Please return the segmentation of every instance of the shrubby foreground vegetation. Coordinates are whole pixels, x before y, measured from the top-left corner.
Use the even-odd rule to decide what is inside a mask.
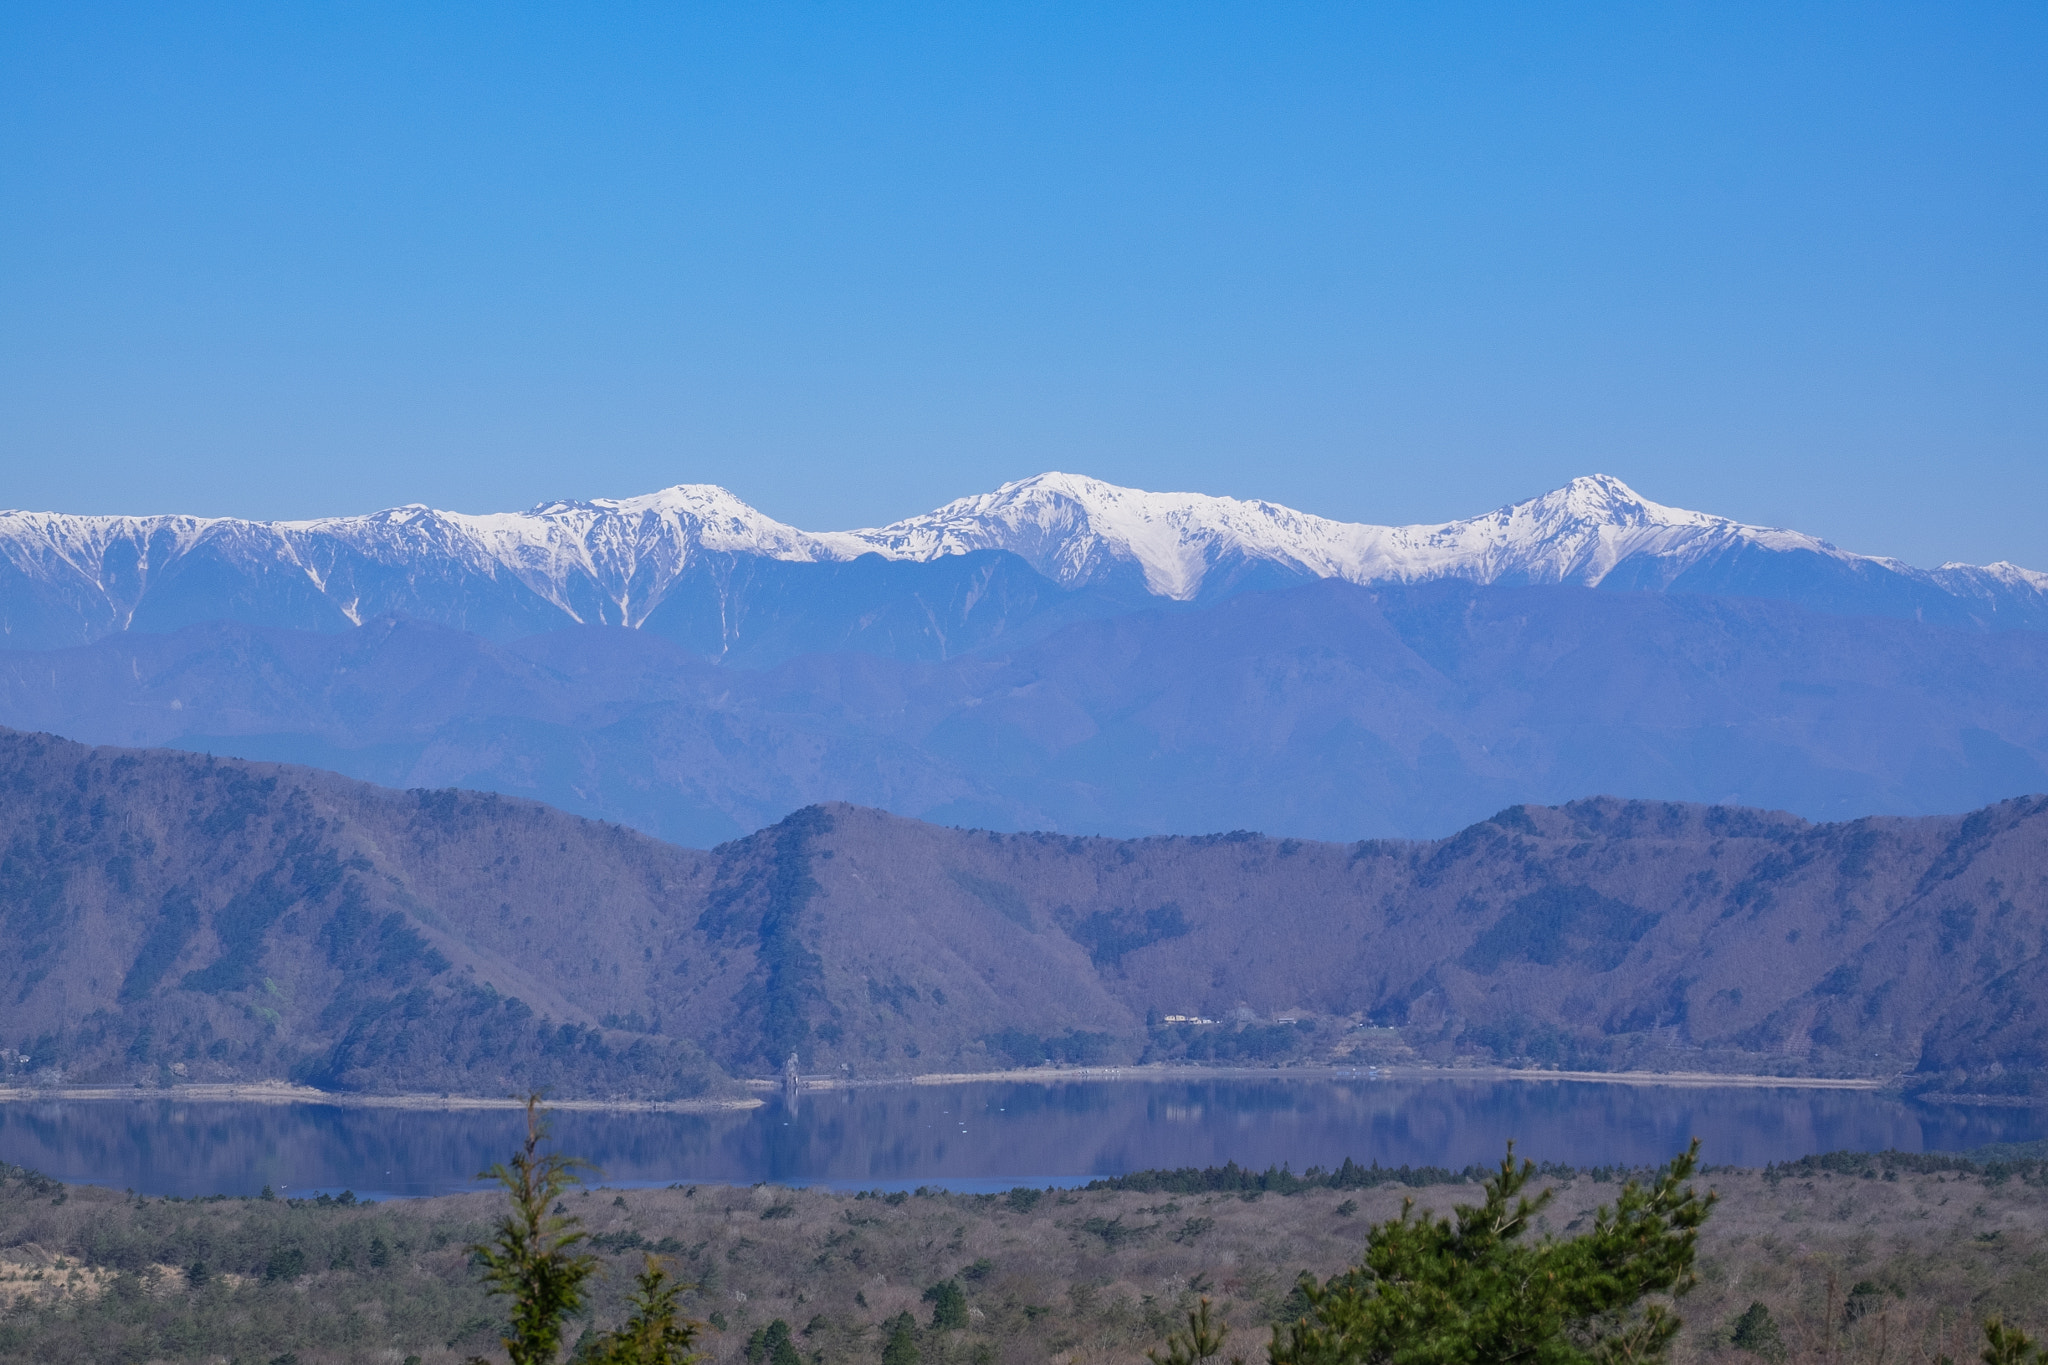
[[[514,1359],[676,1360],[696,1352],[717,1365],[1072,1365],[1156,1355],[1176,1365],[1235,1357],[1302,1365],[1374,1360],[1670,1360],[1726,1362],[2039,1360],[2025,1333],[2048,1319],[2048,1165],[2030,1155],[1988,1162],[1936,1156],[1838,1154],[1758,1171],[1692,1171],[1688,1157],[1652,1173],[1518,1166],[1487,1171],[1149,1172],[1086,1189],[842,1194],[771,1187],[569,1188],[573,1172],[531,1147],[505,1170],[525,1201],[496,1192],[370,1206],[342,1198],[157,1199],[53,1182],[17,1167],[0,1170],[0,1359],[69,1362],[217,1361],[242,1365],[439,1364],[506,1357],[505,1340],[534,1348]],[[537,1283],[556,1295],[559,1352],[512,1307]]]

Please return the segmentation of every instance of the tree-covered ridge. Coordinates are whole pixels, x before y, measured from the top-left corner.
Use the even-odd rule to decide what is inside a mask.
[[[730,1093],[730,1078],[776,1074],[794,1053],[801,1073],[856,1081],[1058,1064],[1374,1065],[1432,1063],[1899,1077],[1913,1093],[2027,1096],[2048,1084],[2048,1020],[2033,963],[2048,907],[2036,868],[2048,846],[2048,797],[2012,800],[1962,817],[1815,825],[1772,812],[1607,800],[1508,809],[1443,841],[1323,844],[1249,834],[1123,840],[940,828],[852,807],[805,808],[750,837],[698,852],[504,797],[449,791],[392,792],[309,771],[160,751],[93,750],[45,737],[0,734],[0,927],[16,950],[0,957],[0,1082],[151,1087],[287,1078],[331,1090],[502,1093],[540,1085],[567,1096],[670,1100]]]

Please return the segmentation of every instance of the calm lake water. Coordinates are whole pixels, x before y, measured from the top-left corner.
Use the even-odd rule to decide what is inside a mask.
[[[554,1128],[560,1147],[598,1162],[609,1185],[769,1182],[891,1189],[927,1184],[974,1191],[1069,1182],[1152,1167],[1216,1164],[1334,1166],[1348,1156],[1363,1163],[1461,1165],[1496,1161],[1511,1137],[1526,1156],[1581,1165],[1658,1163],[1698,1135],[1707,1162],[1752,1166],[1832,1149],[1954,1150],[2048,1136],[2048,1114],[2038,1110],[1926,1107],[1866,1092],[1763,1088],[1697,1088],[1433,1078],[1362,1080],[1063,1081],[819,1092],[732,1115],[559,1113]],[[424,1195],[473,1188],[470,1177],[514,1148],[522,1125],[516,1111],[441,1112],[295,1104],[194,1103],[168,1099],[0,1104],[0,1157],[66,1179],[163,1194],[253,1194],[268,1184],[292,1196],[351,1189],[360,1195]]]

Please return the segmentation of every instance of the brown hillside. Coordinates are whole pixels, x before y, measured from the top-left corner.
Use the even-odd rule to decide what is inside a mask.
[[[1833,826],[1740,809],[1592,800],[1554,809],[1516,807],[1443,842],[1328,845],[1234,835],[1123,841],[945,831],[862,810],[830,807],[831,830],[815,840],[817,944],[825,966],[824,1002],[855,1005],[846,1027],[872,1055],[891,1042],[971,1054],[974,1033],[999,1016],[1028,1031],[1099,1030],[1126,1038],[1162,1015],[1293,1017],[1320,1025],[1311,1046],[1330,1043],[1341,1023],[1396,1026],[1405,1042],[1442,1061],[1460,1055],[1595,1067],[1635,1065],[1853,1074],[1966,1071],[1969,1088],[2016,1089],[2019,1073],[2048,1067],[2040,952],[2048,913],[2048,798],[2010,801],[1963,818],[1874,819]],[[1227,1036],[1219,1026],[1152,1030],[1152,1055]],[[866,980],[888,984],[887,1004],[860,1000]]]
[[[277,1079],[289,1074],[347,1088],[500,1092],[541,1083],[562,1093],[699,1094],[719,1078],[682,1031],[628,1033],[600,1025],[621,1001],[644,999],[654,966],[641,951],[701,891],[707,856],[532,804],[472,794],[387,791],[318,772],[160,751],[93,749],[44,736],[4,734],[0,746],[0,923],[12,950],[0,955],[0,1043],[19,1045],[10,1070],[71,1082]]]
[[[702,853],[501,796],[384,790],[313,771],[0,732],[0,1036],[12,1075],[117,1083],[291,1076],[327,1087],[496,1093],[542,1083],[561,1095],[687,1096],[721,1084],[720,1074],[769,1074],[794,1050],[806,1070],[856,1076],[1005,1066],[1040,1061],[1469,1059],[1856,1074],[1918,1073],[1924,1087],[2020,1093],[2048,1066],[2040,961],[2048,912],[2048,799],[2015,799],[1962,818],[1876,819],[1831,826],[1741,809],[1600,800],[1507,811],[1446,841],[1334,845],[1233,835],[1127,841],[949,830],[850,806],[810,807],[751,837]]]

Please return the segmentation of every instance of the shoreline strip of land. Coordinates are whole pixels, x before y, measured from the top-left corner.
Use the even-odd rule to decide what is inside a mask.
[[[129,1087],[0,1087],[0,1103],[71,1101],[142,1101],[208,1103],[313,1104],[346,1107],[421,1110],[518,1110],[526,1105],[523,1097],[444,1094],[386,1094],[326,1091],[286,1082],[251,1082],[226,1084],[196,1083],[163,1088]],[[755,1096],[663,1101],[619,1099],[545,1099],[549,1110],[708,1113],[751,1110],[765,1103]]]
[[[1492,1068],[1368,1067],[1213,1068],[1161,1065],[1110,1067],[1039,1067],[977,1072],[931,1073],[873,1078],[799,1077],[795,1089],[800,1093],[984,1083],[1150,1082],[1161,1083],[1233,1080],[1326,1081],[1466,1081],[1569,1082],[1686,1088],[1790,1088],[1873,1092],[1895,1083],[1885,1078],[1783,1076],[1743,1073],[1683,1072],[1601,1072]],[[423,1093],[405,1094],[333,1092],[282,1082],[180,1084],[167,1088],[87,1086],[0,1087],[0,1103],[71,1101],[171,1101],[191,1103],[317,1104],[349,1107],[455,1111],[517,1109],[525,1103],[522,1097]],[[753,1078],[742,1083],[750,1093],[743,1096],[676,1100],[548,1099],[549,1108],[578,1111],[702,1113],[740,1112],[764,1105],[763,1093],[787,1092],[788,1082]]]
[[[1883,1090],[1894,1082],[1884,1078],[1786,1077],[1747,1073],[1678,1072],[1604,1072],[1493,1068],[1382,1067],[1198,1068],[1177,1066],[1035,1068],[975,1073],[928,1073],[906,1079],[908,1084],[943,1085],[983,1082],[1055,1082],[1093,1079],[1168,1082],[1212,1079],[1321,1080],[1405,1080],[1577,1082],[1647,1086],[1834,1089],[1868,1091]],[[815,1085],[806,1077],[803,1089],[851,1088],[863,1083],[823,1079]]]

